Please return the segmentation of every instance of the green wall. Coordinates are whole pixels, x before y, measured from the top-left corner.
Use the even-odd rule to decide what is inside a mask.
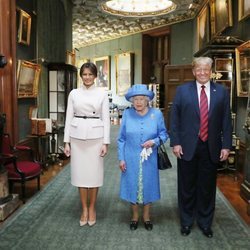
[[[134,78],[134,83],[141,83],[141,78],[142,53],[142,33],[124,37],[93,45],[81,48],[79,50],[77,54],[77,60],[84,59],[88,59],[92,60],[97,57],[107,56],[111,56],[111,88],[110,92],[112,92],[113,102],[120,105],[129,105],[125,98],[116,95],[115,63],[115,55],[124,52],[133,52],[135,55]],[[189,64],[192,62],[193,54],[193,36],[194,38],[193,29],[193,21],[192,20],[182,23],[175,24],[171,26],[171,64]],[[183,32],[184,29],[187,32]]]
[[[76,55],[76,60],[86,59],[90,59],[91,61],[95,58],[106,56],[110,56],[110,66],[111,88],[110,93],[112,93],[113,103],[121,105],[130,105],[123,96],[116,95],[116,83],[115,60],[115,55],[120,54],[125,52],[129,52],[134,53],[134,83],[141,83],[141,68],[142,60],[141,62],[142,54],[141,46],[142,42],[142,38],[141,34],[136,34],[134,35],[128,36],[108,41],[102,43],[96,44],[82,48],[80,48]]]
[[[194,40],[194,33],[193,20],[190,20],[185,22],[172,25],[171,28],[171,45],[170,64],[173,65],[178,65],[189,64],[192,62],[193,56],[193,45],[195,41]]]

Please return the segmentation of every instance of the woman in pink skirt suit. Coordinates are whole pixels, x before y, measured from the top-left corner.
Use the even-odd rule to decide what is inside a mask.
[[[65,127],[64,141],[65,143],[64,152],[67,156],[71,156],[71,181],[72,185],[78,187],[82,206],[82,213],[80,219],[80,226],[88,225],[93,226],[96,222],[96,208],[95,208],[97,197],[99,187],[103,185],[103,180],[104,176],[103,165],[104,165],[103,158],[107,153],[110,140],[110,127],[109,106],[108,93],[102,88],[95,87],[94,81],[97,76],[97,69],[95,64],[89,62],[82,65],[80,71],[80,75],[84,84],[80,88],[74,89],[69,93],[68,100]]]

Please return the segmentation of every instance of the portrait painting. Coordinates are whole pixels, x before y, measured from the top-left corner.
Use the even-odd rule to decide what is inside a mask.
[[[24,44],[25,45],[29,45],[30,43],[31,25],[31,16],[29,14],[22,10],[20,10],[19,13],[19,20],[18,37],[18,43]]]
[[[103,87],[108,90],[110,89],[110,57],[108,56],[103,56],[105,57],[94,58],[94,62],[96,65],[98,72],[97,78],[96,78],[95,82],[97,87]]]
[[[250,14],[250,1],[248,0],[239,0],[238,3],[238,20],[240,21],[244,19],[249,18]]]
[[[133,84],[134,78],[134,68],[133,70],[134,64],[133,66],[134,60],[134,54],[132,53],[124,53],[116,55],[115,60],[116,58],[116,91],[117,95],[122,96],[124,96],[127,91],[131,86]]]
[[[211,35],[220,35],[222,31],[223,31],[228,27],[232,26],[233,25],[232,16],[232,5],[231,0],[214,0],[212,4],[211,17],[214,21],[212,24],[214,27],[211,28],[213,34]]]
[[[199,49],[203,48],[209,42],[210,36],[209,19],[209,10],[208,5],[205,5],[199,14],[197,18],[197,29],[198,45]]]

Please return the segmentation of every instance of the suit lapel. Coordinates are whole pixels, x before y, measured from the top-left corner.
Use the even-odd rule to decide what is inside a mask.
[[[214,83],[215,82],[210,82],[210,101],[209,114],[209,118],[211,115],[215,105],[217,91],[216,93],[216,87]]]
[[[194,81],[190,86],[190,93],[191,91],[192,100],[194,100],[195,109],[198,115],[200,116],[199,103],[198,95],[197,90],[196,82]]]

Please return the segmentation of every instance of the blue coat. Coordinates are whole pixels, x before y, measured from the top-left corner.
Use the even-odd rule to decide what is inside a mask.
[[[168,137],[163,116],[160,109],[150,108],[147,114],[143,116],[137,114],[134,108],[129,108],[124,111],[121,125],[117,142],[118,142],[118,160],[124,160],[126,164],[126,171],[121,173],[120,194],[120,198],[135,204],[137,201],[138,179],[140,157],[140,153],[143,149],[141,145],[146,141],[151,139],[155,140],[155,145],[153,148],[153,152],[146,161],[142,162],[143,174],[143,195],[144,199],[142,203],[146,204],[160,199],[159,171],[157,165],[157,145],[159,145],[159,135],[165,143]]]
[[[191,160],[193,158],[196,148],[199,136],[200,118],[199,103],[196,82],[194,81],[182,85],[178,87],[176,93],[172,108],[171,109],[171,121],[170,132],[171,130],[170,138],[171,146],[181,145],[183,150],[183,154],[182,158],[187,161]],[[208,121],[208,143],[211,160],[215,163],[219,162],[220,153],[221,149],[230,149],[232,144],[232,126],[230,106],[230,100],[228,90],[222,85],[212,82],[210,84],[210,103]]]

